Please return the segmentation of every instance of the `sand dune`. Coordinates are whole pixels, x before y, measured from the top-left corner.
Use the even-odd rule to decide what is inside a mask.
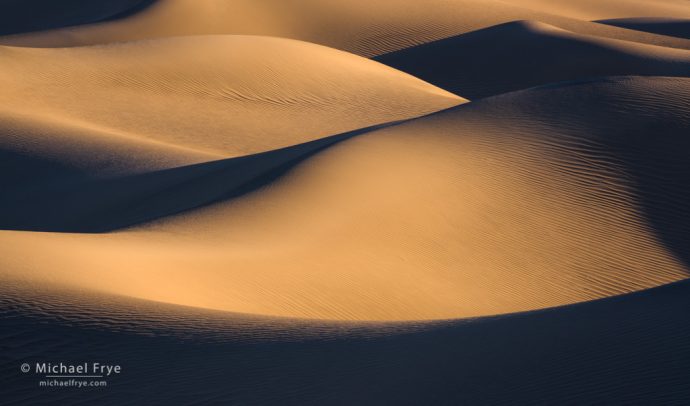
[[[463,103],[463,99],[389,67],[347,53],[297,41],[265,37],[211,36],[165,39],[99,47],[48,49],[0,48],[7,61],[0,70],[1,87],[0,129],[4,132],[0,142],[0,184],[7,195],[0,202],[4,214],[0,222],[2,228],[62,231],[101,231],[124,226],[208,202],[211,197],[189,189],[186,202],[171,196],[168,210],[145,210],[132,218],[112,213],[114,205],[136,202],[178,184],[198,178],[200,173],[215,173],[221,183],[208,189],[211,196],[224,195],[230,187],[222,178],[232,174],[236,187],[324,145],[324,141],[286,153],[270,154],[276,158],[232,162],[223,170],[223,164],[200,165],[199,170],[177,171],[172,168],[282,148],[336,134],[422,115]],[[95,217],[87,224],[79,219],[91,213]]]
[[[686,0],[113,0],[0,0],[0,383],[0,404],[444,405],[689,404],[690,333],[688,315],[690,280],[690,164],[690,3]],[[30,366],[42,362],[119,364],[123,370],[118,376],[45,376]],[[67,388],[41,385],[41,381],[106,379],[107,387]]]
[[[64,49],[31,49],[3,47],[0,52],[7,61],[0,69],[2,114],[18,122],[22,111],[32,111],[26,121],[35,119],[53,121],[61,125],[108,133],[115,137],[138,138],[167,146],[183,147],[193,152],[226,156],[243,155],[287,146],[329,135],[385,122],[414,117],[458,104],[465,100],[398,71],[354,55],[302,42],[273,38],[233,36],[210,36],[167,39],[106,46]],[[28,137],[41,132],[27,129],[30,134],[22,134],[23,143]]]
[[[96,301],[70,291],[59,296],[72,299],[72,303],[49,302],[50,291],[2,290],[0,332],[4,345],[12,348],[0,362],[0,373],[8,405],[79,401],[108,405],[173,403],[177,404],[220,403],[262,405],[384,404],[415,405],[430,403],[444,405],[466,404],[489,405],[538,404],[686,404],[690,398],[690,388],[684,367],[690,362],[690,335],[686,312],[690,304],[690,285],[685,282],[620,297],[524,314],[424,325],[361,324],[255,318],[100,296]],[[61,388],[36,388],[35,379],[16,373],[17,366],[28,359],[93,359],[122,364],[123,374],[109,380],[109,387],[72,390]]]
[[[629,17],[683,16],[685,17],[689,12],[686,0],[658,0],[651,2],[644,0],[609,0],[605,1],[593,0],[502,0],[506,3],[526,7],[536,10],[541,10],[551,13],[584,20],[593,20],[622,17]]]
[[[484,97],[544,84],[598,77],[625,75],[687,76],[690,71],[690,51],[674,49],[572,33],[543,23],[528,21],[520,21],[501,25],[379,56],[376,60],[409,73],[450,91],[459,92],[472,99]],[[488,43],[501,44],[500,46],[488,47]]]
[[[115,230],[180,212],[246,193],[259,188],[281,175],[290,167],[328,146],[380,126],[375,126],[264,153],[230,159],[217,160],[186,166],[146,171],[146,166],[170,164],[158,155],[154,155],[155,162],[147,161],[148,154],[161,154],[159,150],[144,150],[142,156],[125,154],[139,154],[144,144],[134,144],[141,149],[105,144],[88,145],[81,148],[109,147],[111,152],[120,156],[107,156],[82,163],[81,154],[56,160],[29,158],[20,153],[6,154],[4,164],[7,170],[0,179],[11,194],[0,203],[0,209],[4,214],[0,222],[0,228],[7,229],[45,231],[102,232]],[[104,164],[111,160],[119,160],[120,165],[112,168]],[[23,182],[28,176],[36,180],[29,185]],[[187,155],[172,155],[179,159],[194,158]]]
[[[653,5],[648,2],[635,1],[595,2],[492,0],[371,1],[309,0],[296,0],[289,2],[281,0],[157,0],[150,6],[133,15],[114,21],[79,27],[1,38],[0,43],[10,45],[56,47],[96,44],[175,36],[218,34],[237,34],[287,37],[325,45],[369,57],[440,39],[449,37],[516,20],[536,20],[579,33],[679,48],[690,49],[690,40],[628,30],[588,21],[619,17],[655,17],[669,15],[679,18],[690,18],[690,12],[682,0],[655,1]]]
[[[640,18],[621,18],[596,21],[600,23],[635,30],[688,39],[690,39],[690,19],[668,18],[638,17]]]
[[[688,150],[686,105],[690,97],[690,79],[636,77],[605,80],[528,90],[475,102],[441,113],[359,135],[306,159],[282,177],[253,192],[239,196],[225,179],[241,179],[244,165],[202,164],[213,169],[179,168],[171,179],[150,181],[164,191],[143,187],[133,178],[118,186],[64,192],[96,208],[105,205],[107,218],[130,218],[159,209],[165,214],[170,200],[187,201],[183,196],[210,196],[223,202],[129,231],[103,235],[0,232],[4,278],[47,282],[165,302],[262,315],[355,320],[398,320],[452,318],[512,312],[576,302],[642,289],[687,277],[687,251],[673,238],[688,231],[685,186],[690,178],[684,157]],[[89,223],[95,210],[54,212],[53,217],[70,216],[71,224]],[[129,193],[105,194],[102,190],[124,190],[129,183]],[[55,195],[38,200],[57,201]]]

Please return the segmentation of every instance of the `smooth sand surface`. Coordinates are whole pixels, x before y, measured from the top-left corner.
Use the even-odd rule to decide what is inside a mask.
[[[690,49],[690,40],[625,29],[588,21],[620,17],[648,17],[671,16],[678,18],[690,18],[690,11],[684,0],[644,1],[559,1],[555,3],[547,0],[435,0],[419,1],[399,0],[351,1],[329,0],[164,0],[158,0],[146,8],[126,18],[97,24],[0,38],[0,44],[42,47],[59,47],[129,41],[142,39],[188,35],[227,34],[261,35],[287,37],[321,44],[369,57],[515,20],[536,20],[575,32],[644,43]]]
[[[690,228],[690,43],[686,31],[690,5],[685,0],[373,0],[184,0],[63,2],[0,0],[0,34],[0,55],[0,404],[116,404],[344,405],[689,404],[690,336],[689,324]],[[115,362],[125,369],[104,388],[43,388],[18,366],[38,362]]]
[[[505,3],[528,7],[560,15],[565,15],[584,20],[593,20],[611,18],[617,18],[623,16],[630,18],[634,17],[683,16],[688,14],[687,2],[683,0],[656,0],[652,2],[644,0],[610,0],[606,1],[594,0],[503,0]]]
[[[45,201],[58,203],[73,229],[96,223],[109,228],[158,217],[188,208],[180,205],[171,210],[169,201],[185,202],[193,195],[188,209],[220,201],[206,208],[120,232],[101,235],[5,231],[0,234],[4,278],[55,283],[170,303],[261,315],[344,320],[405,320],[454,318],[513,312],[576,302],[647,288],[687,277],[687,270],[673,246],[662,239],[673,235],[669,229],[686,222],[685,193],[688,118],[686,108],[690,95],[689,79],[631,77],[532,89],[467,104],[445,112],[361,134],[305,159],[275,179],[258,175],[237,186],[225,179],[241,179],[247,168],[230,160],[215,163],[212,171],[191,167],[110,181],[103,186],[94,181],[77,193],[59,190],[35,195],[36,202],[19,200],[11,207],[18,215],[46,210]],[[274,173],[276,155],[251,157],[257,172]],[[24,215],[33,229],[44,229],[40,217]],[[653,135],[642,131],[650,126],[660,129]],[[660,187],[661,197],[651,193],[649,188]],[[660,207],[657,198],[663,198],[668,207]]]
[[[80,142],[134,144],[141,148],[159,148],[163,156],[173,148],[194,160],[201,154],[224,157],[250,154],[288,146],[334,134],[382,123],[415,117],[459,104],[465,100],[394,69],[361,57],[308,43],[278,38],[242,36],[197,36],[154,40],[112,45],[61,49],[45,49],[0,47],[0,55],[6,62],[0,68],[1,103],[0,113],[18,135],[1,141],[14,148],[16,142],[26,143],[41,140],[41,149],[50,149],[45,143],[63,143],[56,136],[44,141],[52,125],[60,128],[59,133],[90,132],[92,137],[76,137]]]

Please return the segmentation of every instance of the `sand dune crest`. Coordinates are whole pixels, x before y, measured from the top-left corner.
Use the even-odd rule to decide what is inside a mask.
[[[379,56],[374,59],[416,76],[450,91],[462,91],[470,100],[551,83],[619,75],[687,76],[690,71],[690,51],[674,49],[578,34],[535,21],[518,21],[504,24]]]
[[[386,1],[297,0],[286,2],[282,0],[157,0],[149,7],[135,14],[122,19],[91,25],[0,38],[1,44],[40,47],[59,47],[98,44],[166,37],[219,34],[259,35],[292,38],[325,45],[370,57],[516,20],[537,20],[579,33],[686,49],[690,49],[690,41],[589,22],[593,20],[620,17],[610,11],[623,8],[626,17],[652,17],[670,15],[680,18],[690,18],[690,13],[680,0],[657,1],[653,7],[648,2],[643,6],[637,1],[596,2],[583,6],[564,1],[468,0]]]
[[[283,147],[338,133],[385,122],[414,117],[456,105],[463,99],[386,66],[346,53],[302,42],[274,38],[234,36],[210,36],[156,40],[107,46],[63,49],[0,49],[12,58],[0,69],[0,80],[4,89],[0,97],[7,112],[31,109],[36,116],[59,117],[66,121],[85,122],[115,131],[189,148],[201,152],[237,156]]]

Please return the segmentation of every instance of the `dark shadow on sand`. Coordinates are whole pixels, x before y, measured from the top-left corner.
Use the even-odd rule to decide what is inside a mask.
[[[285,148],[252,155],[108,179],[96,179],[86,173],[66,169],[56,165],[5,152],[0,157],[4,169],[0,174],[0,184],[5,189],[0,198],[0,229],[35,231],[74,232],[94,233],[111,231],[196,208],[241,195],[261,187],[279,177],[295,165],[323,149],[350,138],[376,129],[394,125],[400,122],[392,122],[352,131]]]
[[[541,24],[528,21],[515,21],[412,47],[375,57],[374,60],[403,71],[463,97],[473,100],[551,83],[609,76],[640,75],[655,76],[690,76],[690,63],[676,63],[649,58],[625,52],[584,40],[569,37],[551,33],[548,28],[541,32]]]
[[[690,19],[662,18],[622,18],[620,19],[612,19],[593,21],[602,24],[609,25],[627,29],[663,35],[686,39],[690,39]]]
[[[220,327],[210,332],[192,327],[207,320],[202,309],[185,321],[190,330],[171,335],[177,327],[174,306],[159,305],[171,309],[168,328],[156,324],[148,303],[132,300],[129,305],[139,308],[132,313],[112,314],[103,311],[84,315],[82,321],[49,307],[41,311],[26,310],[25,296],[14,301],[5,294],[0,297],[0,324],[5,349],[0,362],[3,401],[9,404],[39,404],[43,403],[117,405],[129,404],[318,405],[620,405],[680,405],[690,403],[690,284],[686,281],[623,296],[539,311],[430,325],[426,328],[368,336],[354,333],[357,324],[294,320],[291,326],[259,318],[251,324],[244,316],[218,315]],[[38,387],[39,375],[19,372],[21,363],[60,362],[70,363],[95,362],[122,365],[122,374],[108,378],[107,388]],[[91,302],[85,302],[76,311],[86,311]],[[140,323],[138,329],[127,329],[134,322]],[[304,332],[321,331],[316,336]]]
[[[110,0],[106,1],[84,0],[0,0],[0,35],[9,35],[92,23],[126,17],[142,10],[158,0]]]

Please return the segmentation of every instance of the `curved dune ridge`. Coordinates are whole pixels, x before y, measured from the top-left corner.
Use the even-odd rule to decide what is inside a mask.
[[[471,99],[481,98],[544,84],[598,77],[632,75],[669,76],[687,76],[690,71],[690,51],[604,38],[573,33],[559,28],[535,21],[517,21],[410,48],[379,56],[375,60],[409,73],[450,91],[460,92]],[[502,44],[495,47],[487,47],[487,43]]]
[[[687,278],[687,248],[675,238],[688,234],[685,184],[690,178],[686,166],[690,78],[633,78],[603,80],[526,90],[459,106],[449,111],[360,134],[305,158],[276,179],[270,178],[248,192],[227,190],[210,206],[115,233],[97,235],[8,231],[0,232],[3,279],[54,284],[171,303],[244,313],[305,318],[352,320],[403,320],[454,318],[512,312],[560,305],[633,291]],[[92,206],[109,204],[108,216],[117,216],[119,212],[164,210],[171,196],[205,193],[202,188],[222,189],[234,168],[229,163],[223,176],[200,175],[191,185],[185,176],[192,168],[178,168],[179,184],[163,187],[169,194],[144,190],[137,204],[123,204],[99,193],[86,197]],[[137,184],[137,178],[122,181]]]
[[[506,3],[524,6],[535,9],[543,10],[552,13],[585,20],[591,20],[613,18],[624,16],[629,17],[651,17],[663,15],[668,16],[684,16],[690,12],[685,0],[658,0],[651,2],[644,0],[610,0],[606,1],[592,0],[502,0]]]
[[[690,49],[690,40],[619,28],[588,21],[619,17],[644,17],[673,16],[677,18],[690,18],[690,11],[684,0],[645,1],[621,0],[602,2],[527,0],[477,0],[383,1],[297,0],[289,2],[281,0],[157,0],[146,8],[124,18],[96,24],[0,38],[0,43],[10,45],[45,47],[59,47],[96,44],[188,35],[229,34],[262,35],[292,38],[322,44],[368,57],[517,20],[536,20],[579,33],[686,49]]]
[[[307,43],[277,38],[232,36],[208,36],[156,40],[106,46],[62,49],[36,49],[0,47],[0,54],[5,62],[0,69],[1,102],[0,125],[8,135],[0,140],[4,154],[21,154],[87,171],[91,174],[168,167],[266,151],[368,126],[417,116],[459,104],[465,100],[391,68],[350,54]]]

